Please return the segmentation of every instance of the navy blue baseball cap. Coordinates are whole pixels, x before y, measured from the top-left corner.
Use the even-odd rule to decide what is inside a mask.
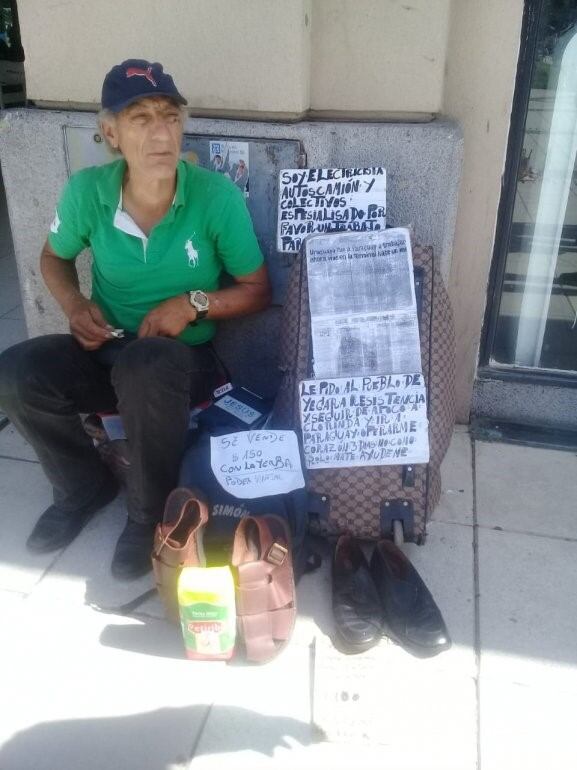
[[[103,82],[101,103],[103,108],[116,114],[134,102],[150,96],[162,96],[170,98],[180,104],[186,105],[187,102],[178,91],[171,76],[163,71],[163,66],[157,62],[152,63],[145,60],[129,59],[113,67],[107,74]]]

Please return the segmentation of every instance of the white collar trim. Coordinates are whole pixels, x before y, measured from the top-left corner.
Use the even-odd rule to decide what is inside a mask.
[[[123,192],[121,186],[119,200],[113,222],[114,227],[130,235],[141,238],[145,245],[147,244],[148,238],[141,229],[134,221],[132,217],[122,208],[123,198]]]
[[[141,229],[127,212],[123,210],[123,190],[121,185],[119,200],[113,222],[114,227],[130,235],[141,238],[146,246],[148,238]],[[175,193],[171,206],[174,206],[176,195]]]

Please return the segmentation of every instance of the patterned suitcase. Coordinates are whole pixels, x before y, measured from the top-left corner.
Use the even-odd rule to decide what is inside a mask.
[[[349,532],[360,538],[375,539],[399,532],[395,520],[402,523],[404,540],[420,543],[424,542],[427,520],[439,500],[441,491],[440,465],[449,444],[455,419],[454,373],[455,369],[453,317],[447,292],[434,262],[432,248],[413,244],[412,248],[416,291],[418,299],[422,366],[428,397],[430,459],[429,464],[372,466],[329,469],[315,469],[307,472],[312,529],[327,535]],[[292,268],[283,314],[280,346],[280,365],[283,377],[273,410],[273,426],[295,429],[300,435],[300,420],[298,382],[312,377],[310,323],[306,259],[300,255]]]

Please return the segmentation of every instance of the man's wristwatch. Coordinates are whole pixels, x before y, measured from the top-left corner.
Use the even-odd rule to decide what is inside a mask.
[[[209,300],[207,294],[199,290],[188,292],[190,304],[194,307],[197,313],[196,318],[193,324],[202,319],[209,313]]]

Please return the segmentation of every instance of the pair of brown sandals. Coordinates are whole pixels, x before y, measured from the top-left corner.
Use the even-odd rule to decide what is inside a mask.
[[[260,517],[246,516],[241,519],[235,532],[231,564],[235,583],[237,623],[238,634],[244,646],[247,661],[264,664],[276,657],[289,642],[296,619],[296,603],[290,532],[285,521],[276,515],[265,515]],[[206,565],[203,543],[204,528],[209,518],[209,502],[196,490],[181,487],[172,491],[167,499],[163,519],[156,529],[152,555],[153,570],[158,591],[165,607],[167,618],[176,623],[180,622],[177,594],[178,577],[182,568],[188,566],[202,567]]]

